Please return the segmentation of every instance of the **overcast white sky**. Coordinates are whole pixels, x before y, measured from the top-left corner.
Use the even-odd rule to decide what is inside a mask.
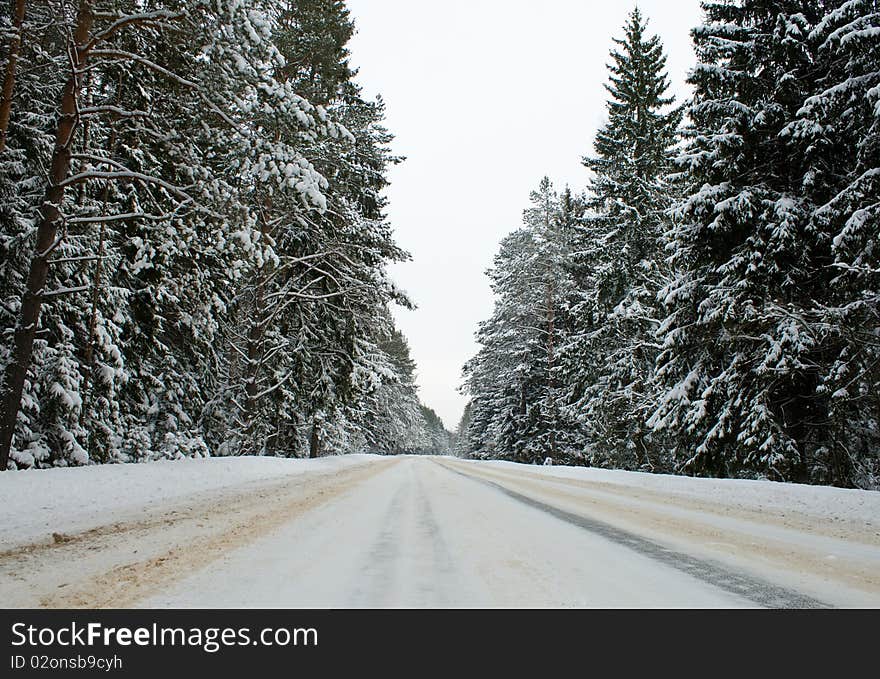
[[[387,126],[396,136],[393,151],[409,159],[392,171],[389,214],[400,244],[412,253],[414,261],[393,267],[392,276],[419,306],[418,311],[396,311],[397,324],[409,339],[423,402],[436,410],[450,430],[456,427],[467,399],[458,393],[462,364],[478,350],[473,336],[478,324],[492,313],[492,297],[486,276],[501,238],[519,226],[530,192],[546,174],[562,189],[568,183],[576,190],[586,186],[587,172],[580,164],[605,116],[608,53],[635,2],[565,0],[347,0],[359,31],[351,44],[352,64],[360,69],[359,81],[369,97],[381,92],[387,103]],[[702,20],[698,0],[640,0],[639,7],[649,19],[649,30],[664,39],[673,91],[684,96],[686,74],[695,62],[688,31]]]

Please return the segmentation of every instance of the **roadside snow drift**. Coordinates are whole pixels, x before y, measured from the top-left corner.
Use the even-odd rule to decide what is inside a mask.
[[[0,521],[4,527],[0,535],[0,551],[51,539],[53,533],[67,534],[89,530],[100,526],[136,518],[146,510],[153,510],[226,489],[240,488],[312,472],[328,472],[366,463],[376,456],[352,455],[311,460],[256,457],[194,459],[119,465],[108,465],[5,472],[0,475]]]

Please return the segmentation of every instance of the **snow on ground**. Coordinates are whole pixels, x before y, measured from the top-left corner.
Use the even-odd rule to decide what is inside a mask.
[[[745,574],[805,593],[829,604],[849,607],[880,606],[880,493],[874,492],[758,481],[698,479],[579,468],[549,467],[497,462],[455,462],[455,466],[496,485],[557,508],[648,539],[680,554],[725,564],[736,573]]]
[[[697,479],[578,468],[549,467],[435,458],[349,456],[316,460],[233,458],[7,473],[0,475],[0,519],[7,527],[0,538],[0,599],[15,607],[125,607],[132,606],[223,607],[601,607],[880,606],[880,493],[754,481]]]
[[[138,605],[150,608],[232,607],[357,608],[505,607],[753,607],[757,604],[580,528],[554,519],[479,483],[464,478],[429,459],[404,458],[382,474],[370,478],[331,505],[320,506],[308,514],[308,520],[289,523],[142,600]]]
[[[790,511],[831,521],[845,520],[880,526],[880,492],[754,480],[724,479],[711,479],[578,467],[526,465],[500,461],[472,463],[497,468],[532,472],[552,477],[585,481],[647,491],[778,514]]]
[[[0,535],[0,552],[37,541],[51,540],[53,532],[68,533],[85,531],[112,523],[134,519],[146,510],[171,505],[202,495],[233,488],[273,481],[305,473],[331,472],[366,463],[377,456],[351,455],[310,460],[257,457],[194,459],[118,465],[104,465],[5,472],[0,475],[0,524],[4,527]]]

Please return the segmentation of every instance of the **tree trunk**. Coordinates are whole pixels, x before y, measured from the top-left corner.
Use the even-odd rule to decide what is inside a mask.
[[[547,391],[553,402],[548,404],[550,408],[548,413],[551,427],[549,445],[549,457],[555,457],[557,444],[556,437],[558,426],[557,408],[554,377],[555,357],[555,318],[554,301],[555,293],[552,278],[553,272],[549,272],[546,295],[547,326]]]
[[[247,342],[247,362],[245,378],[246,408],[247,427],[246,436],[254,434],[258,408],[260,371],[262,366],[264,355],[264,340],[267,323],[265,306],[266,286],[266,273],[262,268],[256,272],[257,277],[254,292],[254,304]],[[267,235],[266,214],[260,219],[262,243]],[[246,446],[251,447],[250,441]]]
[[[258,384],[262,355],[262,344],[264,324],[262,319],[263,311],[263,300],[264,294],[261,274],[254,293],[254,302],[253,315],[248,333],[247,352],[247,364],[245,378],[245,389],[247,400],[246,405],[249,428],[256,414],[258,395]]]
[[[64,192],[63,181],[68,177],[71,160],[71,149],[77,126],[77,101],[80,85],[80,73],[86,58],[85,49],[93,21],[93,13],[90,0],[81,0],[74,37],[75,66],[62,91],[60,116],[56,132],[56,142],[51,161],[48,186],[41,206],[35,250],[31,260],[27,286],[23,295],[19,321],[15,331],[12,359],[7,369],[3,399],[3,408],[0,414],[0,471],[7,468],[13,435],[21,403],[24,382],[32,359],[33,345],[49,268],[49,257],[57,245],[57,236],[62,217],[61,208]]]
[[[85,423],[89,400],[89,391],[92,381],[94,369],[94,353],[96,337],[98,310],[103,274],[103,262],[105,257],[107,222],[102,220],[99,233],[99,240],[95,270],[93,275],[87,343],[84,355],[84,376],[81,391],[83,395],[83,403],[80,422]],[[116,146],[117,134],[115,125],[112,129],[108,147],[111,158]],[[107,180],[102,193],[102,205],[105,212],[107,203],[109,199],[110,180]]]
[[[313,423],[310,440],[310,448],[309,457],[313,459],[320,457],[320,439],[318,426],[316,422]]]
[[[245,439],[242,443],[240,454],[249,455],[260,455],[257,437],[259,375],[262,362],[264,325],[261,321],[263,301],[263,285],[260,281],[256,286],[253,315],[248,332],[247,343],[247,362],[245,374],[245,418],[246,424],[244,434]]]
[[[2,94],[0,94],[0,153],[4,150],[6,145],[7,133],[13,97],[17,64],[22,42],[22,29],[26,4],[25,0],[13,0],[13,22],[14,34],[10,41],[8,58],[4,75]]]

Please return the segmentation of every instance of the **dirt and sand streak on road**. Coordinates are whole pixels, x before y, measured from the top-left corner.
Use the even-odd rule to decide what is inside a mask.
[[[740,512],[687,498],[634,488],[609,487],[613,485],[550,477],[524,469],[513,471],[445,461],[442,465],[453,471],[487,482],[539,503],[592,520],[637,537],[665,545],[675,552],[688,551],[701,557],[719,561],[738,571],[741,564],[748,562],[770,566],[780,573],[796,573],[821,580],[839,583],[870,596],[872,600],[880,600],[880,575],[873,560],[841,557],[829,560],[825,551],[806,548],[795,539],[788,541],[761,536],[757,532],[745,530],[750,524],[770,526],[776,531],[803,531],[827,541],[826,529],[818,525],[810,532],[808,517],[779,517],[747,511]],[[869,549],[877,543],[872,528],[861,531],[851,526],[846,532],[847,538]],[[741,531],[733,530],[728,524],[731,520],[741,522]]]
[[[733,506],[728,502],[713,502],[704,498],[698,498],[674,492],[668,492],[604,481],[587,480],[551,475],[533,471],[526,465],[519,465],[523,468],[511,471],[500,468],[481,467],[480,473],[493,475],[499,479],[503,478],[520,482],[527,478],[548,486],[566,487],[610,499],[614,496],[624,504],[631,500],[654,503],[665,506],[672,505],[679,508],[723,516],[728,516],[765,525],[774,525],[781,528],[802,531],[819,536],[859,542],[880,548],[880,516],[870,523],[864,524],[848,522],[830,522],[825,515],[814,516],[801,512],[788,510],[783,514],[778,514],[761,507]],[[463,470],[471,467],[464,465]]]
[[[129,607],[150,594],[222,557],[225,553],[254,541],[311,510],[330,502],[368,479],[389,469],[397,460],[388,460],[352,468],[333,474],[307,474],[268,484],[253,484],[248,487],[207,495],[139,521],[111,524],[77,534],[56,536],[54,541],[15,549],[0,555],[0,577],[11,583],[9,605],[19,607],[36,606],[48,608],[108,608]]]

